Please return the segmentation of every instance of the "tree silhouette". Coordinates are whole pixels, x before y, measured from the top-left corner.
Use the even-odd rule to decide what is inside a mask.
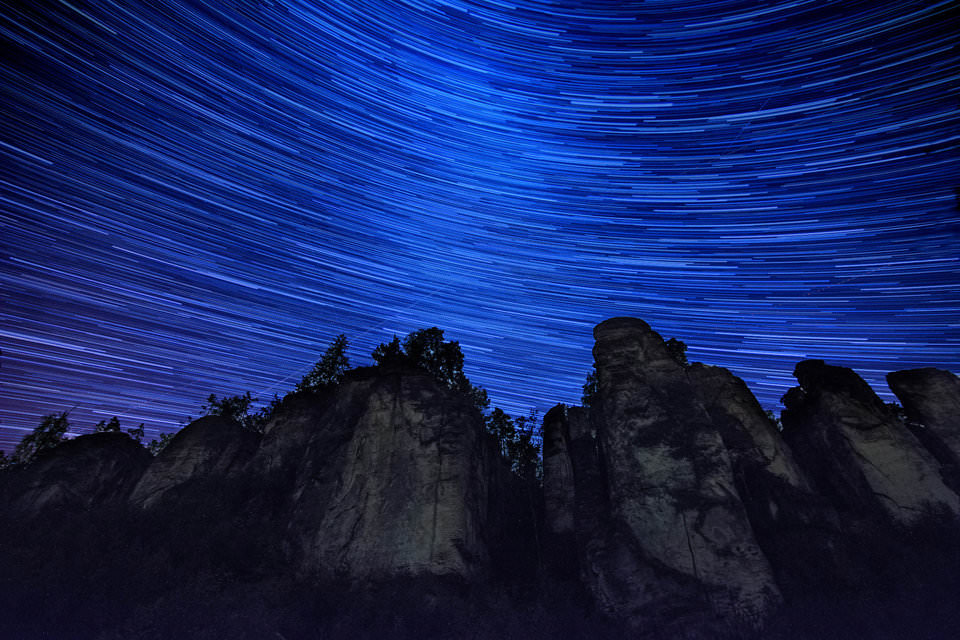
[[[521,477],[529,479],[542,479],[542,466],[540,458],[540,450],[542,439],[542,426],[537,409],[532,409],[528,415],[516,418],[516,424],[515,437],[508,447],[510,458],[514,472]]]
[[[296,392],[315,392],[323,388],[340,383],[344,375],[350,368],[349,360],[346,354],[346,350],[348,346],[348,340],[345,334],[339,334],[327,348],[322,357],[296,386]]]
[[[96,426],[94,431],[98,433],[103,432],[121,432],[120,420],[115,416],[110,419],[109,423],[102,419]]]
[[[444,334],[442,330],[436,327],[415,331],[406,337],[403,344],[405,353],[413,365],[425,370],[440,382],[451,388],[459,388],[463,389],[466,378],[463,372],[464,358],[458,342],[454,341],[444,341]]]
[[[537,409],[532,409],[528,415],[513,418],[497,406],[485,419],[485,429],[496,438],[501,456],[509,462],[512,471],[521,477],[531,479],[540,479],[542,475],[542,464],[540,458],[542,435],[542,427]]]
[[[261,433],[269,416],[270,409],[266,408],[255,414],[250,414],[250,409],[255,400],[248,390],[245,394],[219,398],[214,393],[208,397],[207,401],[202,407],[202,416],[219,416],[230,422],[237,424],[245,429]],[[274,407],[276,403],[271,403],[270,408]]]
[[[587,408],[591,407],[596,401],[599,393],[597,372],[595,368],[590,372],[588,373],[585,383],[582,388],[582,396],[581,401],[583,406]]]
[[[455,341],[444,341],[444,331],[436,327],[432,327],[413,331],[401,342],[395,334],[390,343],[382,343],[371,353],[376,366],[383,368],[396,367],[418,368],[428,373],[444,386],[468,394],[476,407],[483,412],[489,407],[489,400],[485,390],[472,384],[463,371],[464,358],[459,343]]]
[[[153,439],[147,446],[148,451],[154,456],[158,455],[161,451],[167,447],[172,440],[175,434],[169,433],[164,433],[160,435],[159,440]]]
[[[671,338],[665,342],[668,351],[673,359],[683,366],[688,366],[689,364],[686,354],[687,349],[687,345],[683,342],[675,338]]]
[[[69,428],[68,412],[64,411],[59,414],[50,414],[44,417],[39,425],[30,433],[26,435],[16,447],[11,457],[12,463],[22,465],[33,461],[41,452],[51,449],[64,440],[65,435]]]
[[[253,400],[249,391],[241,395],[219,398],[214,394],[209,395],[206,402],[201,408],[203,416],[221,416],[226,420],[242,424],[247,416],[248,412]]]
[[[138,444],[142,444],[142,441],[145,434],[144,426],[143,422],[135,428],[128,429],[127,432],[131,438],[135,440]]]
[[[404,352],[398,337],[395,334],[391,342],[378,345],[372,354],[375,365],[382,368],[386,368],[405,365],[408,360]]]
[[[509,443],[512,442],[516,435],[516,429],[512,418],[497,406],[485,419],[486,430],[494,436],[497,440],[501,456],[509,458],[510,454]]]

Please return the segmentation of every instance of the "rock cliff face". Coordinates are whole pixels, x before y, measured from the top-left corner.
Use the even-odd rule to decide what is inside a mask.
[[[781,593],[791,602],[808,599],[811,593],[841,594],[881,580],[909,580],[907,562],[892,568],[888,557],[903,553],[903,529],[925,521],[929,505],[956,514],[957,498],[944,479],[946,466],[932,456],[854,372],[819,362],[802,362],[796,370],[801,386],[787,394],[783,435],[742,381],[725,369],[698,364],[684,366],[672,358],[662,338],[640,320],[619,318],[598,325],[594,354],[600,389],[590,408],[553,408],[544,420],[544,483],[547,528],[559,559],[573,558],[581,579],[601,607],[644,628],[680,621],[682,628],[694,628],[714,613],[740,619],[760,619],[776,607]],[[927,422],[949,425],[954,380],[938,376],[914,377],[914,397],[924,397]],[[942,452],[949,456],[949,427],[938,429]],[[920,417],[917,399],[909,412]]]
[[[568,445],[569,437],[565,405],[556,405],[544,416],[543,429],[543,460],[544,476],[550,478],[550,482],[544,483],[545,523],[546,532],[560,538],[573,538],[575,531],[574,503],[575,499],[575,480]]]
[[[808,360],[798,364],[794,372],[801,386],[791,390],[783,399],[787,408],[783,415],[785,437],[809,474],[818,491],[827,496],[841,509],[856,513],[879,510],[898,523],[909,526],[927,513],[930,507],[943,508],[954,514],[960,513],[960,498],[945,485],[940,465],[859,376],[849,369],[827,365],[821,360]]]
[[[296,475],[291,532],[307,569],[336,578],[365,579],[404,575],[452,575],[470,579],[485,569],[487,552],[485,544],[489,464],[479,413],[462,394],[438,387],[427,375],[406,374],[345,383],[337,402],[314,426]]]
[[[795,599],[803,594],[844,585],[852,586],[864,578],[862,573],[850,565],[850,550],[842,529],[840,516],[827,499],[813,491],[811,484],[775,424],[765,413],[744,382],[725,369],[696,363],[687,369],[690,380],[719,432],[730,455],[736,484],[758,542],[773,567],[778,585],[788,599]]]
[[[891,372],[887,377],[888,385],[900,400],[906,413],[908,425],[943,466],[944,475],[953,490],[960,493],[960,378],[947,371],[929,368]]]
[[[763,470],[768,474],[798,489],[809,490],[808,481],[783,441],[775,425],[765,413],[759,403],[743,381],[724,368],[696,363],[686,370],[691,384],[709,415],[712,423],[721,435],[734,467],[738,469],[746,467]]]
[[[769,565],[757,543],[735,485],[729,453],[682,367],[673,359],[660,336],[640,320],[619,317],[596,326],[594,354],[599,384],[599,398],[593,417],[609,498],[609,526],[604,534],[603,551],[595,556],[593,571],[597,573],[596,594],[606,607],[640,622],[658,611],[686,611],[691,617],[709,611],[722,616],[758,619],[767,614],[779,601],[779,593]]]

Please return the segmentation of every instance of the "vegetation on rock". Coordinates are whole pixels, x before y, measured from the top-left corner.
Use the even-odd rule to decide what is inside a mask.
[[[326,388],[339,384],[350,369],[349,357],[345,354],[349,344],[345,334],[339,334],[328,347],[321,358],[296,386],[296,391],[314,393]]]
[[[675,338],[671,338],[665,342],[665,346],[673,359],[683,366],[690,366],[686,354],[688,346],[683,342]]]
[[[98,433],[103,432],[121,432],[120,420],[115,416],[108,421],[102,420],[95,427],[94,431]]]
[[[59,414],[50,414],[44,417],[41,422],[31,433],[27,434],[15,448],[10,460],[10,464],[21,465],[29,463],[36,459],[38,455],[44,451],[52,449],[65,439],[66,434],[70,427],[68,417],[68,412],[64,411]]]

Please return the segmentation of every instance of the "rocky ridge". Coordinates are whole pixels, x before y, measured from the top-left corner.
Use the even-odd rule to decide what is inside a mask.
[[[261,622],[237,626],[239,637],[304,637],[323,618],[328,637],[355,637],[369,615],[344,605],[340,614],[329,613],[330,593],[390,594],[417,626],[444,602],[432,628],[410,637],[467,637],[448,611],[469,592],[471,602],[538,602],[546,617],[537,623],[542,632],[595,638],[613,620],[615,635],[712,637],[775,633],[778,619],[820,597],[844,603],[901,589],[950,602],[959,552],[960,381],[949,372],[924,369],[889,374],[890,386],[903,403],[906,420],[893,411],[851,370],[810,359],[796,365],[799,386],[786,392],[782,432],[741,380],[725,369],[677,361],[660,335],[638,318],[613,318],[595,327],[597,392],[588,407],[555,407],[543,417],[543,488],[511,475],[470,399],[417,370],[356,369],[336,388],[288,396],[260,435],[215,416],[191,422],[155,459],[124,434],[93,434],[65,442],[26,468],[0,474],[0,559],[8,569],[0,593],[0,609],[20,638],[70,630],[71,637],[157,637],[157,629],[204,625],[174,593],[186,592],[225,609],[213,627],[221,634],[244,601]],[[40,592],[60,604],[40,623]],[[98,615],[64,604],[101,602]],[[472,638],[495,632],[472,618]]]

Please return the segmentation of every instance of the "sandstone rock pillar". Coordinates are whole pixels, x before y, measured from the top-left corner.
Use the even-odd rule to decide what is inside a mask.
[[[841,509],[859,513],[879,511],[901,524],[910,525],[923,516],[929,507],[944,508],[955,514],[960,513],[960,497],[946,486],[939,464],[910,431],[898,420],[860,376],[849,369],[825,364],[822,360],[807,360],[798,364],[794,372],[801,386],[791,390],[783,399],[787,408],[783,413],[784,435],[819,491],[827,496]]]
[[[756,541],[735,485],[727,449],[688,379],[685,368],[672,358],[661,337],[640,319],[614,318],[596,326],[594,355],[599,384],[599,402],[593,409],[609,498],[611,535],[598,583],[608,606],[639,620],[652,611],[696,612],[708,609],[722,616],[760,618],[780,599],[770,568]]]
[[[931,368],[922,368],[895,372],[887,375],[888,385],[900,400],[904,408],[908,422],[918,437],[945,468],[945,473],[951,482],[951,488],[960,492],[960,378],[948,371]]]
[[[346,383],[338,392],[341,396],[314,426],[314,436],[307,445],[296,477],[291,534],[306,571],[325,579],[336,579],[354,583],[410,575],[456,576],[468,580],[485,570],[487,554],[484,538],[488,491],[488,461],[479,413],[465,395],[439,386],[429,375],[411,372]],[[346,435],[332,441],[325,434],[332,431]]]

